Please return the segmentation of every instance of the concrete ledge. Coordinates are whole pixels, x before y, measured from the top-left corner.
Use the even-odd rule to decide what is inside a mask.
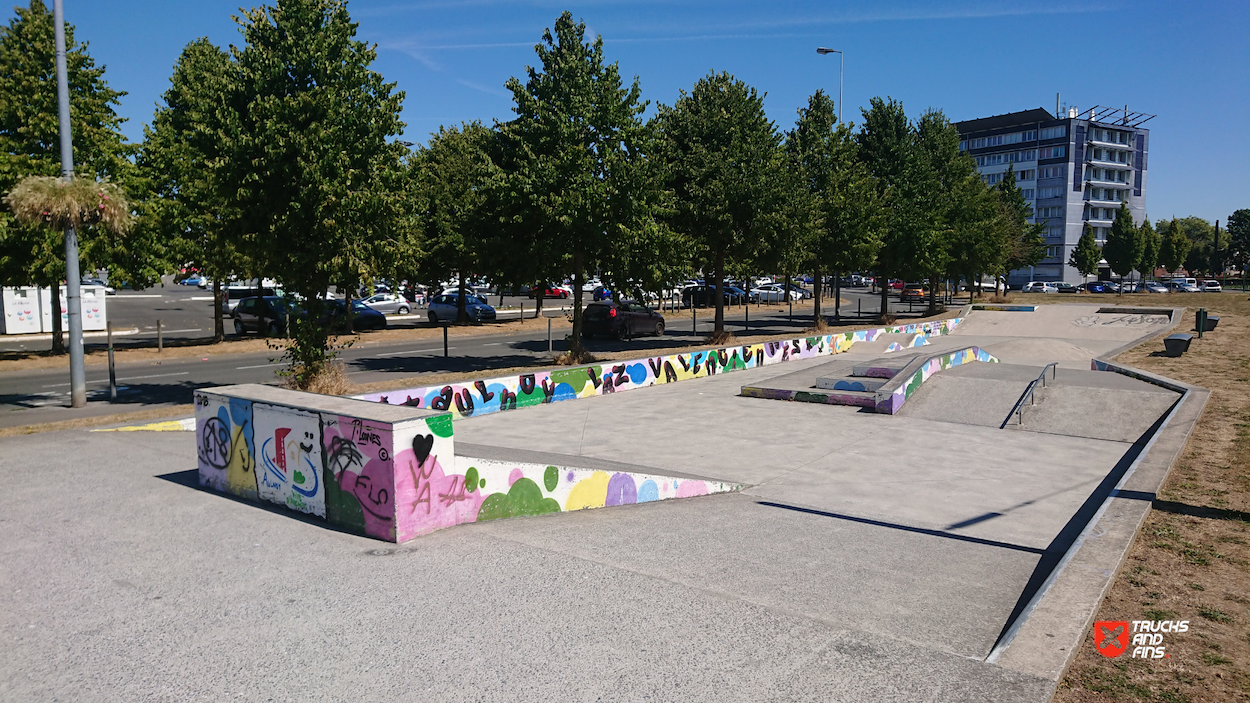
[[[1008,304],[972,304],[971,310],[995,311],[1014,312],[1037,312],[1039,305],[1024,305],[1018,304],[1014,305]]]
[[[708,350],[479,380],[464,383],[393,390],[356,396],[360,400],[450,412],[459,419],[549,403],[596,396],[712,376],[716,374],[841,353],[850,349],[855,342],[874,341],[885,334],[946,335],[963,321],[962,317],[820,336],[806,337]]]
[[[1188,441],[1209,397],[1210,391],[1138,369],[1108,361],[1118,350],[1091,361],[1093,369],[1123,374],[1183,394],[1167,413],[1129,453],[1137,453],[1109,491],[1104,491],[1095,511],[1017,618],[1009,625],[986,661],[1017,671],[1044,677],[1056,686],[1073,660],[1101,604],[1119,572],[1158,491]],[[1173,316],[1174,325],[1179,322],[1180,314]],[[1097,490],[1091,500],[1100,498]]]

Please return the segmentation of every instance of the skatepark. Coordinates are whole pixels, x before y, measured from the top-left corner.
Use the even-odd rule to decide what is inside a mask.
[[[394,544],[359,536],[282,507],[259,505],[201,487],[195,442],[189,433],[69,431],[4,439],[3,464],[16,479],[5,498],[4,634],[10,638],[6,667],[17,673],[4,697],[111,700],[424,699],[449,700],[1048,700],[1150,500],[1201,410],[1202,391],[1134,372],[1094,371],[1091,364],[1174,327],[1180,311],[1108,311],[1097,306],[1052,305],[1028,312],[973,309],[945,334],[886,333],[834,353],[502,412],[455,417],[455,455],[574,471],[655,476],[733,488],[708,495],[451,526]],[[858,405],[751,397],[745,388],[820,395],[822,379],[856,379],[856,368],[894,368],[975,347],[985,354],[922,377],[891,415]]]

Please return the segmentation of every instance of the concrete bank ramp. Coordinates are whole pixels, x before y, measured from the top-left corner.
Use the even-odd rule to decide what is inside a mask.
[[[1121,442],[1135,442],[1164,414],[1179,397],[1177,393],[1116,373],[1061,368],[1053,380],[1047,372],[1046,386],[1037,388],[1033,404],[1025,401],[1021,424],[1013,417],[1005,430],[1038,432]],[[1042,371],[1042,366],[1001,363],[966,365],[949,369],[933,377],[915,393],[899,414],[915,418],[998,428],[1029,384]]]
[[[975,311],[951,333],[960,336],[978,335],[1002,337],[1035,337],[1069,340],[1079,344],[1079,340],[1092,340],[1128,342],[1163,329],[1171,323],[1168,315],[1143,313],[1135,310],[1116,311],[1109,306],[1068,304],[1042,305],[1036,312]]]

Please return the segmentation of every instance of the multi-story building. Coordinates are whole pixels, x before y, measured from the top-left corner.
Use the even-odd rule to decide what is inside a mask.
[[[960,149],[972,155],[983,180],[993,186],[1002,180],[1009,166],[1013,168],[1018,186],[1033,209],[1033,222],[1045,223],[1046,256],[1035,268],[1009,272],[1008,285],[1019,285],[1030,280],[1080,282],[1082,276],[1066,263],[1088,223],[1100,245],[1104,243],[1118,208],[1128,206],[1136,224],[1144,220],[1149,130],[1140,127],[1154,115],[1096,106],[1082,113],[1071,107],[1060,117],[1042,108],[955,123],[961,138]]]

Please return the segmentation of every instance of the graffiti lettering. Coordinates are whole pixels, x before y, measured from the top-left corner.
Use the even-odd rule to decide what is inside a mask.
[[[446,493],[439,493],[440,501],[445,508],[456,502],[467,500],[471,497],[466,492],[466,488],[463,476],[456,475],[452,477],[452,485],[450,490]]]
[[[553,399],[555,391],[555,383],[549,383],[549,379],[544,379],[542,382],[542,387],[544,395],[543,403],[550,403]]]
[[[420,407],[422,403],[422,398],[418,397],[414,399],[412,396],[408,396],[407,400],[401,405],[412,407]]]
[[[658,357],[654,359],[649,358],[646,360],[651,371],[651,377],[657,379],[660,377],[661,369],[662,357]]]
[[[611,372],[603,375],[603,392],[606,394],[615,392],[615,386],[613,382],[613,378]]]
[[[460,414],[466,417],[471,417],[474,413],[474,401],[468,389],[463,389],[462,391],[456,392],[453,396],[456,407]]]
[[[495,395],[495,393],[488,391],[485,381],[475,381],[475,387],[478,391],[484,404],[490,401]]]
[[[665,383],[672,383],[677,381],[678,377],[670,361],[665,361],[664,363]]]
[[[219,417],[210,417],[204,424],[201,434],[201,440],[200,444],[201,456],[208,465],[217,469],[225,469],[229,460],[231,444],[229,430]]]
[[[599,388],[603,384],[603,380],[598,377],[597,371],[596,367],[591,366],[587,369],[590,380],[595,388]]]
[[[613,366],[612,371],[615,376],[614,387],[618,387],[630,381],[630,377],[626,374],[626,365]]]
[[[447,410],[451,407],[453,392],[452,386],[444,386],[439,397],[433,400],[431,404],[431,408],[437,410]]]
[[[534,393],[536,383],[534,374],[525,374],[520,376],[520,381],[519,386],[523,394],[528,395]]]
[[[500,391],[500,411],[511,410],[515,410],[517,406],[517,398],[516,394],[511,392],[505,388]]]

